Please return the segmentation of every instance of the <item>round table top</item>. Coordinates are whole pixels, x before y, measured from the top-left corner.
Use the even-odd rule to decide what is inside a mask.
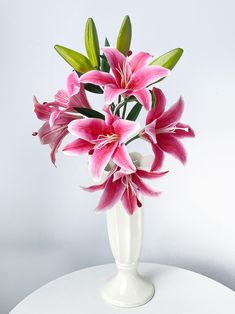
[[[149,303],[137,308],[119,308],[106,303],[101,297],[100,292],[100,288],[105,280],[115,273],[116,269],[114,264],[101,265],[80,270],[61,277],[51,282],[40,288],[27,297],[10,312],[10,314],[91,314],[95,313],[110,314],[118,313],[127,314],[127,313],[142,314],[198,314],[235,314],[235,292],[219,283],[206,277],[190,271],[170,266],[149,263],[139,265],[139,272],[148,278],[154,283],[156,291],[154,297]]]

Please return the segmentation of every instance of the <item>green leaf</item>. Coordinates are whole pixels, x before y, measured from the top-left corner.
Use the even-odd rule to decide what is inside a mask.
[[[85,45],[88,57],[89,57],[91,63],[95,68],[99,68],[100,64],[100,50],[98,37],[96,27],[94,22],[92,18],[88,18],[85,29]]]
[[[85,116],[89,118],[96,118],[103,119],[104,121],[105,117],[102,113],[101,113],[95,110],[87,108],[83,108],[75,107],[73,108],[79,113],[80,113]]]
[[[118,50],[126,56],[127,56],[128,52],[130,48],[132,33],[132,29],[131,22],[129,16],[125,16],[123,21],[118,35],[117,42],[116,46]]]
[[[86,90],[89,91],[93,93],[99,94],[103,94],[103,92],[102,88],[96,85],[88,83],[87,83],[85,84],[84,85]]]
[[[181,57],[183,53],[183,49],[181,48],[177,48],[168,52],[153,60],[149,65],[159,65],[168,69],[172,70],[177,63]]]
[[[152,99],[152,108],[155,108],[156,106],[156,98],[155,94],[151,89],[150,91]]]
[[[106,36],[105,41],[105,47],[109,47],[110,45],[110,44],[108,40]]]
[[[99,57],[101,57],[101,71],[109,73],[110,69],[110,67],[107,60],[106,56],[103,54]],[[105,38],[105,47],[106,47],[110,46],[109,42],[107,38]]]
[[[131,121],[135,121],[137,118],[142,108],[142,105],[141,104],[137,102],[130,111],[126,119]]]
[[[55,49],[64,60],[69,64],[77,71],[80,73],[84,73],[89,71],[93,69],[93,67],[90,61],[87,57],[80,53],[60,45],[55,45]]]

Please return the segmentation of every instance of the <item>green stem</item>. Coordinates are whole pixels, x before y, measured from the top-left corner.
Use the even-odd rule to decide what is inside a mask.
[[[116,114],[120,109],[120,108],[126,104],[126,100],[125,100],[122,102],[118,103],[114,111],[114,115],[116,115]]]
[[[126,102],[123,109],[122,118],[123,119],[125,119],[126,111],[127,107],[127,103]]]
[[[126,146],[127,145],[133,141],[139,138],[140,138],[139,134],[138,134],[132,138],[128,141],[126,142]]]

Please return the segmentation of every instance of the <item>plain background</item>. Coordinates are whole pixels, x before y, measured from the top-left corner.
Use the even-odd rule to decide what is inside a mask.
[[[33,113],[32,96],[36,94],[41,101],[50,101],[57,90],[64,86],[66,77],[71,69],[56,53],[53,48],[54,44],[60,44],[84,52],[83,33],[86,19],[92,15],[96,23],[101,43],[107,35],[113,46],[124,14],[130,14],[133,26],[133,52],[144,50],[156,56],[176,47],[184,48],[185,54],[169,78],[160,84],[166,94],[171,105],[180,95],[184,96],[186,106],[182,121],[189,123],[195,130],[197,138],[184,140],[189,159],[185,168],[169,156],[164,167],[171,171],[165,178],[151,184],[164,192],[160,198],[145,200],[145,233],[142,260],[174,265],[202,273],[235,290],[235,204],[234,200],[235,154],[235,123],[234,70],[235,40],[235,5],[233,0],[161,1],[88,1],[72,0],[60,1],[0,0],[0,17],[1,47],[0,51],[1,105],[1,156],[0,265],[0,313],[5,314],[28,294],[45,283],[66,273],[85,267],[113,261],[108,242],[104,214],[97,214],[93,212],[100,194],[89,194],[80,190],[79,186],[92,183],[88,175],[86,158],[74,158],[58,154],[57,169],[49,161],[49,147],[40,145],[38,139],[31,136],[40,126]],[[97,99],[89,96],[95,108],[102,108],[102,95]],[[130,149],[147,151],[141,142],[136,142]]]

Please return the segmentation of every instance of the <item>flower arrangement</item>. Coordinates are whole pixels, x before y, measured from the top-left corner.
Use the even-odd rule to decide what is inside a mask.
[[[90,173],[94,180],[99,181],[108,164],[112,161],[111,166],[104,182],[84,188],[87,191],[104,190],[96,210],[100,211],[108,209],[115,205],[120,199],[128,214],[133,214],[137,207],[141,207],[140,195],[156,196],[160,194],[146,184],[143,179],[152,179],[162,177],[168,171],[160,171],[164,161],[165,153],[171,154],[184,164],[186,160],[186,152],[179,140],[185,137],[194,137],[194,132],[190,126],[179,121],[184,110],[184,103],[181,97],[173,106],[166,110],[166,97],[160,89],[152,86],[168,76],[182,55],[183,51],[180,47],[172,50],[157,58],[153,58],[149,53],[140,51],[134,55],[130,49],[132,32],[130,19],[127,15],[123,21],[117,39],[116,47],[111,47],[107,39],[101,52],[95,23],[92,18],[88,18],[85,29],[85,44],[87,56],[65,47],[57,45],[54,47],[60,56],[72,66],[73,70],[67,77],[66,87],[57,92],[53,101],[41,103],[34,97],[34,108],[37,118],[45,122],[38,132],[34,132],[33,135],[38,135],[42,144],[48,144],[51,148],[51,160],[55,165],[56,159],[56,154],[64,138],[70,133],[75,137],[74,141],[63,147],[63,152],[68,155],[88,154]],[[152,149],[154,157],[150,170],[141,169],[128,152],[127,147],[130,142],[137,139],[147,141]],[[87,92],[95,93],[104,99],[104,107],[99,111],[93,109],[87,97]],[[136,121],[141,111],[146,115],[146,123],[142,129]]]

